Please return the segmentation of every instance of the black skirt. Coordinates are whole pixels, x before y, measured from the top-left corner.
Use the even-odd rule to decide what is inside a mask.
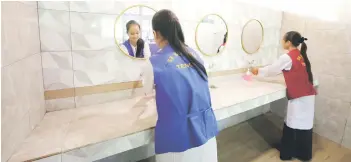
[[[305,130],[293,129],[284,124],[283,133],[282,140],[281,138],[280,156],[281,160],[291,160],[292,158],[296,158],[302,161],[308,161],[312,159],[312,129],[308,130]]]

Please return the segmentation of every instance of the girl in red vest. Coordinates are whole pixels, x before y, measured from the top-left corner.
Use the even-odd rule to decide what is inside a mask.
[[[301,34],[295,31],[290,31],[284,35],[282,42],[283,48],[289,52],[280,56],[276,62],[271,65],[261,68],[252,68],[251,71],[254,75],[265,76],[270,76],[277,75],[282,72],[284,76],[287,88],[288,105],[284,128],[283,129],[283,135],[281,141],[280,156],[281,160],[292,160],[292,158],[296,158],[302,161],[309,161],[312,157],[312,133],[316,92],[313,85],[313,77],[311,69],[311,65],[306,53],[307,47],[305,42],[307,39],[301,36]],[[301,45],[301,51],[297,47]]]

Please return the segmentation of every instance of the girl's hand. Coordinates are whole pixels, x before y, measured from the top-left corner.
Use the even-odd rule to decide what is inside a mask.
[[[250,72],[254,75],[258,75],[258,68],[252,67],[251,69],[250,67]]]

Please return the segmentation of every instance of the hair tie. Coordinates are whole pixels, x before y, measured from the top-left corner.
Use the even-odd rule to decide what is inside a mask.
[[[309,40],[307,38],[303,37],[301,37],[300,42],[301,43],[302,43],[307,40]]]

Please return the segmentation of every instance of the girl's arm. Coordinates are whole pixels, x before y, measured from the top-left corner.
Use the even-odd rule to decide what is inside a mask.
[[[145,65],[142,70],[143,70],[142,75],[143,79],[142,77],[143,85],[143,91],[145,95],[148,95],[153,93],[154,87],[154,77],[153,68],[151,63],[149,59],[147,59]]]
[[[146,41],[144,44],[144,58],[147,58],[148,59],[151,55],[150,47],[148,43]]]
[[[153,93],[154,85],[154,79],[153,68],[151,63],[149,59],[147,59],[144,64],[144,65],[141,66],[141,72],[139,78],[140,81],[142,81],[142,88],[138,89],[139,90],[133,89],[132,96],[133,97],[141,95],[145,96],[149,95]]]
[[[272,64],[262,68],[252,68],[251,71],[254,75],[256,75],[264,77],[274,76],[279,74],[282,73],[282,70],[290,70],[292,66],[292,61],[290,57],[286,54],[283,54],[283,55],[279,57],[279,59]]]

